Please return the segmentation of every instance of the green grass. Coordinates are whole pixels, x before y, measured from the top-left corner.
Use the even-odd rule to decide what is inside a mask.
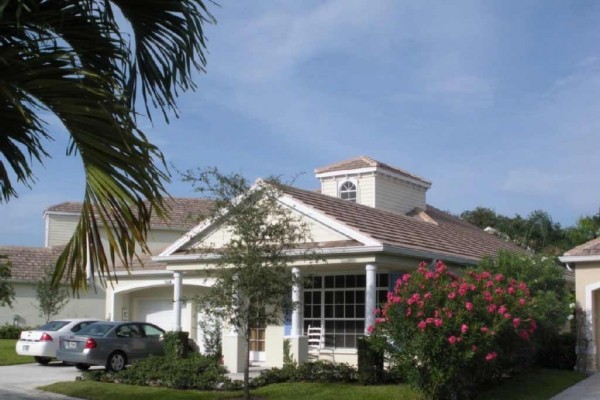
[[[587,377],[585,374],[572,371],[545,369],[537,369],[511,379],[502,384],[482,393],[479,397],[482,400],[504,400],[508,399],[517,400],[544,400],[548,399]]]
[[[252,395],[270,400],[299,400],[303,399],[330,400],[342,399],[347,400],[422,400],[421,394],[405,385],[366,386],[343,384],[301,383],[284,383],[271,385],[252,391]],[[39,388],[47,391],[90,400],[142,400],[172,399],[177,400],[210,400],[240,398],[241,392],[208,392],[186,391],[83,381],[62,382]],[[507,381],[496,387],[481,393],[479,400],[546,400],[584,378],[584,374],[568,371],[539,369]]]
[[[15,347],[17,340],[9,339],[0,339],[0,366],[9,365],[13,365],[31,363],[35,362],[33,357],[27,356],[21,356],[16,353]]]

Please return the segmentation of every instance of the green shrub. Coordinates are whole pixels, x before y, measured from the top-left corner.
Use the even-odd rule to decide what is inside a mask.
[[[28,329],[26,328],[13,325],[5,324],[5,325],[0,327],[0,339],[19,339],[20,331]]]
[[[316,361],[312,362],[307,362],[300,365],[289,365],[282,368],[273,368],[262,372],[258,377],[251,379],[250,383],[252,387],[259,387],[274,383],[293,382],[303,381],[328,383],[332,382],[347,383],[356,382],[358,378],[358,373],[356,368],[345,363],[340,363],[336,364],[325,361]]]
[[[560,335],[556,335],[547,338],[542,347],[538,350],[537,359],[537,364],[543,367],[569,370],[573,370],[577,362],[577,358],[575,350],[577,344],[576,335],[571,333],[568,333]]]
[[[384,352],[382,347],[372,342],[377,339],[374,337],[364,337],[358,339],[357,345],[358,361],[358,379],[361,384],[366,385],[373,385],[381,383],[384,381]]]
[[[219,387],[228,380],[226,376],[227,371],[212,358],[198,354],[190,354],[187,358],[165,357],[150,357],[139,362],[133,364],[128,368],[120,372],[90,371],[83,373],[83,379],[104,382],[110,382],[144,386],[159,386],[176,389],[213,390]]]
[[[166,357],[179,358],[187,358],[189,351],[188,336],[188,332],[176,331],[169,331],[164,334],[164,349]]]

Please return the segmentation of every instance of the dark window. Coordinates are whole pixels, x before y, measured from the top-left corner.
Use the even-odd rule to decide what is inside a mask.
[[[356,185],[349,181],[347,181],[341,184],[339,191],[339,197],[344,200],[353,201],[351,202],[356,202],[357,198],[357,192]]]

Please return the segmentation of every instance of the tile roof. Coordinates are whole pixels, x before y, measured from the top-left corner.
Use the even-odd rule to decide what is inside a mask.
[[[11,246],[0,246],[0,255],[7,256],[11,266],[11,279],[21,281],[32,281],[37,282],[44,276],[47,267],[51,267],[57,260],[64,247],[33,247]]]
[[[571,249],[564,253],[565,256],[585,256],[600,255],[600,238],[596,238],[581,245],[575,247],[575,248]]]
[[[429,185],[431,184],[431,182],[423,178],[396,167],[391,166],[373,159],[367,156],[360,156],[351,159],[339,162],[326,166],[315,169],[315,174],[319,174],[338,171],[357,169],[363,168],[376,167],[385,170],[410,178],[415,179]]]
[[[168,198],[164,200],[171,212],[169,220],[167,221],[153,214],[151,218],[151,227],[166,227],[190,229],[207,216],[211,210],[213,202],[211,200],[199,198]],[[77,202],[64,202],[53,206],[46,209],[47,212],[55,212],[79,214],[83,203]]]
[[[522,248],[486,233],[480,229],[446,213],[434,207],[428,206],[426,212],[438,225],[420,219],[351,202],[309,191],[286,186],[281,189],[284,193],[364,234],[368,235],[384,244],[460,258],[476,261],[487,255],[492,255],[501,249],[525,252]]]

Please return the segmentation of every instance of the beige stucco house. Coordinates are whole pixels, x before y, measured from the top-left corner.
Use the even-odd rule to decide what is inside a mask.
[[[317,169],[314,173],[321,184],[320,191],[310,191],[291,187],[283,187],[279,201],[310,227],[313,244],[323,260],[316,264],[298,260],[294,261],[293,272],[298,275],[311,276],[313,283],[311,288],[295,287],[291,296],[302,305],[278,326],[257,327],[250,345],[252,361],[267,366],[280,366],[283,361],[283,339],[290,338],[293,353],[300,359],[306,352],[306,331],[309,325],[324,328],[324,348],[319,357],[339,362],[356,362],[356,341],[374,321],[373,311],[379,301],[385,300],[387,292],[401,273],[415,269],[420,262],[442,260],[454,268],[476,264],[483,256],[495,254],[499,249],[521,250],[511,244],[427,204],[426,194],[432,183],[425,179],[367,157],[359,157]],[[154,257],[146,268],[125,276],[112,288],[107,289],[106,314],[119,317],[126,312],[131,318],[153,321],[166,328],[183,329],[201,344],[202,333],[198,326],[202,316],[193,304],[181,299],[203,294],[212,283],[205,270],[211,265],[211,257],[200,250],[224,243],[230,238],[229,233],[218,225],[206,221],[199,224]],[[225,364],[232,371],[239,371],[243,368],[244,343],[233,331],[225,330],[223,340]],[[299,248],[305,248],[307,244],[299,244]]]
[[[575,271],[575,288],[577,304],[585,314],[585,318],[588,326],[584,328],[582,334],[588,343],[586,353],[584,354],[578,354],[579,359],[579,365],[584,366],[589,371],[596,371],[600,369],[600,356],[598,349],[600,341],[600,238],[597,238],[574,248],[565,253],[560,259],[566,265],[567,269]],[[577,349],[581,351],[584,349]]]
[[[292,266],[294,274],[312,277],[311,288],[295,287],[291,296],[301,305],[277,326],[256,327],[251,344],[251,361],[267,366],[280,366],[283,362],[283,339],[288,338],[292,344],[292,351],[299,360],[306,355],[306,331],[308,326],[324,328],[323,347],[319,357],[339,362],[356,362],[356,341],[374,321],[373,310],[402,273],[415,269],[421,261],[431,262],[441,260],[456,269],[475,264],[484,256],[495,254],[499,249],[522,250],[518,247],[427,204],[427,192],[432,182],[401,169],[366,157],[358,157],[314,170],[321,187],[317,192],[284,186],[279,201],[310,227],[313,247],[318,249],[320,261],[316,264],[297,259]],[[106,288],[105,294],[89,299],[90,315],[116,320],[125,319],[150,321],[166,329],[185,330],[202,347],[202,330],[198,327],[203,316],[193,303],[183,299],[205,294],[212,282],[205,272],[212,261],[201,249],[225,243],[230,237],[227,231],[209,221],[193,224],[189,214],[199,215],[211,208],[211,202],[199,199],[173,199],[175,212],[169,222],[153,220],[151,238],[152,256],[144,256],[144,266],[136,264],[131,272],[117,271],[118,281]],[[72,233],[80,205],[76,203],[65,203],[49,208],[46,213],[47,247],[35,251],[52,254]],[[232,371],[241,371],[243,365],[244,341],[226,328],[223,334],[224,363]],[[13,314],[25,315],[26,300],[19,300],[19,305],[0,318],[10,322]],[[24,266],[22,280],[30,285],[34,278],[27,275],[31,266]],[[75,310],[83,315],[87,306]],[[32,324],[32,314],[25,323]],[[305,249],[306,242],[298,245]]]

